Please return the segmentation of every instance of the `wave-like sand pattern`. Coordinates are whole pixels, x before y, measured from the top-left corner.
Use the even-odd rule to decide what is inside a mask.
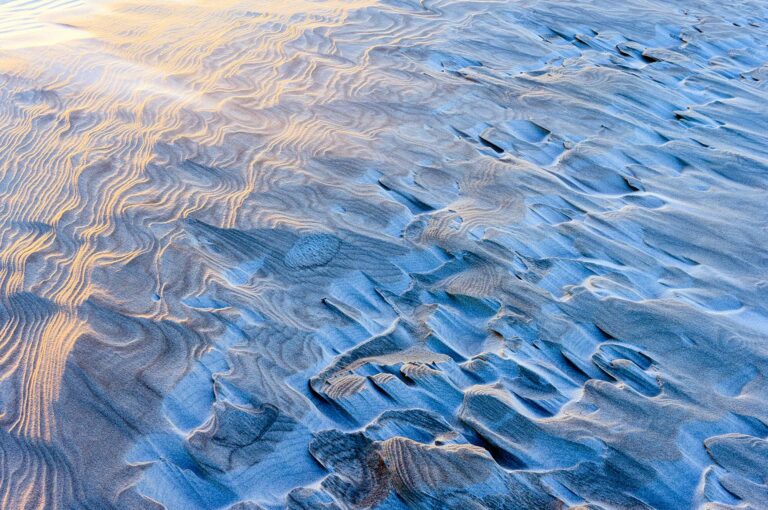
[[[384,0],[249,2],[0,0],[0,509],[515,508],[768,508],[768,342],[768,135],[768,7],[763,2],[559,1]]]

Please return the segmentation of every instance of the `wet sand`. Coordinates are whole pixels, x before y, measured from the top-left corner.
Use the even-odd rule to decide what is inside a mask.
[[[556,0],[494,1],[166,1],[0,0],[0,509],[519,509],[768,508],[768,209],[768,6],[764,2]]]

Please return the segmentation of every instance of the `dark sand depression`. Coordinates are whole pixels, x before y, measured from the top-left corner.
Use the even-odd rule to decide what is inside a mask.
[[[0,509],[527,509],[768,509],[768,44],[768,4],[761,1],[366,1],[0,1]]]

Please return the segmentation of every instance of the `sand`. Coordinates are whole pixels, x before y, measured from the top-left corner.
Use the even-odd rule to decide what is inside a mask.
[[[768,48],[768,4],[759,1],[535,0],[164,1],[4,0],[0,2],[0,509],[138,509],[683,509],[768,508]]]

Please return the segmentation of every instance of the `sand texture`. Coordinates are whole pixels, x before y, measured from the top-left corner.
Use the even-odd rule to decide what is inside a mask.
[[[768,2],[738,0],[429,0],[247,1],[217,0],[0,0],[0,510],[221,510],[748,509],[768,509]]]

